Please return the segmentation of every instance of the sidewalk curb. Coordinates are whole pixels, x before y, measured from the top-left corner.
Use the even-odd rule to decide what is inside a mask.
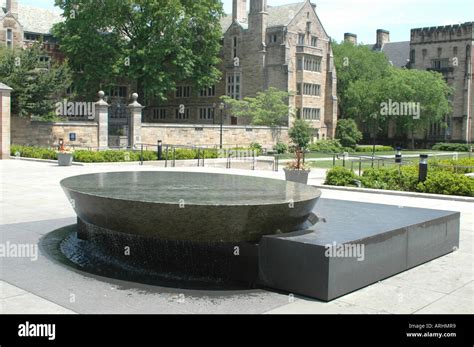
[[[54,163],[57,164],[58,162],[57,160],[53,160],[45,159],[34,158],[20,157],[10,156],[10,159],[13,160],[20,160],[36,162],[50,163]],[[84,166],[84,164],[82,163],[72,162],[71,166]]]
[[[388,195],[410,197],[430,199],[451,201],[466,202],[474,202],[474,198],[470,197],[454,196],[434,194],[423,193],[409,192],[405,192],[389,190],[384,190],[363,188],[335,186],[321,185],[311,185],[319,189],[338,190],[340,191],[353,192]]]

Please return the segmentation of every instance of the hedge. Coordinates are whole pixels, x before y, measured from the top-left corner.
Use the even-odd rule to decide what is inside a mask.
[[[44,148],[32,146],[28,146],[12,145],[10,149],[10,154],[15,157],[19,152],[20,157],[42,159],[57,160],[57,151],[54,149]]]
[[[139,161],[141,160],[141,151],[112,150],[100,151],[77,150],[73,152],[73,157],[75,162],[91,163],[114,162]],[[57,150],[32,146],[11,145],[11,155],[14,156],[19,153],[21,157],[30,158],[57,160]],[[175,160],[197,159],[198,155],[198,151],[196,150],[181,148],[177,148],[175,151]],[[157,160],[157,151],[143,151],[143,160],[148,161]],[[205,158],[218,158],[218,149],[205,149],[204,154]],[[173,153],[170,148],[168,151],[168,158],[170,161],[173,157]],[[166,157],[166,150],[163,153],[163,161]],[[199,154],[200,158],[202,158],[202,149]]]
[[[458,143],[436,143],[432,148],[433,150],[442,151],[462,152],[468,152],[470,149],[471,145]]]
[[[356,152],[373,152],[373,145],[357,145],[355,149]],[[388,146],[376,145],[375,148],[375,152],[387,152],[395,150],[392,147]]]
[[[406,191],[447,195],[453,195],[474,197],[474,179],[461,174],[451,172],[448,170],[431,167],[425,182],[418,182],[418,168],[415,166],[402,166],[398,167],[371,169],[367,169],[359,179],[362,183],[362,187],[367,188],[386,190]],[[353,185],[354,180],[357,179],[355,175],[351,170],[339,167],[336,167],[328,171],[325,184],[330,185],[344,186]]]

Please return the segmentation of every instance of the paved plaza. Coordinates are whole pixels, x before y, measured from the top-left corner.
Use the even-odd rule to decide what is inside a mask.
[[[377,194],[328,189],[322,189],[322,198],[376,203],[399,206],[428,208],[461,212],[461,225],[460,248],[447,255],[339,298],[328,303],[299,296],[263,289],[232,291],[209,291],[159,287],[116,280],[93,275],[65,266],[48,256],[40,249],[37,259],[6,257],[0,259],[0,313],[222,313],[319,314],[398,313],[402,314],[419,313],[451,314],[458,313],[474,313],[474,200],[456,201],[399,195]],[[185,167],[167,168],[151,165],[140,166],[135,163],[119,164],[93,164],[80,166],[60,167],[55,163],[20,160],[0,160],[1,186],[0,217],[0,243],[30,244],[35,246],[41,237],[61,227],[76,223],[75,213],[58,183],[61,179],[80,174],[116,171],[151,171],[164,170],[232,173],[284,179],[283,171],[225,169],[213,167]],[[325,170],[313,170],[309,184],[321,184]]]

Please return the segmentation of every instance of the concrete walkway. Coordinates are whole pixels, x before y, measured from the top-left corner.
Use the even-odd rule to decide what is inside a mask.
[[[40,255],[38,263],[18,262],[14,259],[0,259],[0,313],[241,313],[337,313],[341,314],[372,313],[474,313],[474,217],[473,204],[469,202],[451,201],[322,189],[324,198],[349,200],[457,211],[461,211],[461,248],[450,254],[342,297],[329,303],[262,290],[223,293],[186,291],[147,287],[145,291],[130,284],[118,284],[110,280],[72,271]],[[127,164],[108,164],[62,167],[49,163],[15,160],[0,161],[1,194],[0,199],[0,244],[17,240],[35,240],[54,229],[74,222],[75,214],[59,185],[60,179],[79,174],[113,171],[152,171],[161,170],[222,172],[284,179],[284,172],[237,170],[229,170],[217,168],[163,168],[145,165]],[[320,184],[326,170],[312,170],[310,183]],[[184,304],[174,302],[184,292],[187,298]],[[69,300],[73,292],[79,296],[77,301]],[[79,285],[81,294],[76,293]]]

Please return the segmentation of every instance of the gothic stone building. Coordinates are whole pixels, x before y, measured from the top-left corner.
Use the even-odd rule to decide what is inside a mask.
[[[41,42],[48,55],[44,57],[45,62],[49,62],[50,56],[61,61],[62,57],[59,51],[57,42],[51,33],[51,29],[54,24],[62,20],[59,13],[43,9],[19,4],[17,0],[6,0],[3,4],[0,0],[0,45],[11,49],[28,47],[35,42]]]
[[[267,0],[250,0],[250,11],[247,13],[247,0],[233,0],[233,15],[224,17],[221,22],[224,35],[221,55],[222,61],[220,68],[223,77],[217,84],[203,90],[193,90],[191,84],[182,83],[166,102],[149,105],[146,115],[147,120],[152,122],[210,124],[221,122],[221,113],[218,107],[221,96],[226,95],[236,99],[254,96],[258,93],[272,87],[291,93],[288,102],[295,116],[309,121],[315,130],[314,138],[330,138],[334,136],[337,118],[336,75],[330,38],[324,29],[316,13],[316,6],[309,1],[288,5],[272,7],[267,5]],[[225,109],[223,113],[223,124],[237,125],[248,124],[248,119],[232,117]],[[293,118],[290,113],[287,120],[290,125]]]
[[[464,24],[414,29],[411,30],[410,53],[410,68],[436,71],[442,74],[449,85],[455,89],[451,99],[453,110],[452,114],[447,117],[448,128],[443,128],[438,125],[433,125],[430,134],[433,140],[447,140],[461,142],[472,142],[474,138],[473,132],[474,128],[472,120],[474,92],[472,86],[473,81],[472,68],[473,62],[474,22],[468,22]]]
[[[473,21],[463,24],[412,29],[410,41],[390,42],[390,33],[382,29],[377,29],[376,44],[368,45],[370,49],[383,52],[391,63],[397,68],[410,68],[434,71],[442,73],[447,83],[455,89],[451,99],[453,111],[443,122],[433,123],[425,134],[417,134],[417,140],[425,145],[443,141],[458,142],[470,142],[474,141],[472,114],[474,109],[472,101],[474,93],[472,87],[473,44],[474,36]],[[390,126],[387,136],[388,143],[392,143],[400,136],[396,133],[395,126]],[[357,45],[357,36],[346,32],[344,39]],[[369,130],[362,127],[366,136],[370,138]],[[445,128],[442,123],[447,124]]]

